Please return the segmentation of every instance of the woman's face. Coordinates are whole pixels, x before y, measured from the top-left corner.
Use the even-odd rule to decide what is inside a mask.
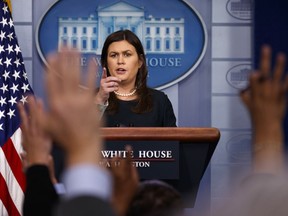
[[[136,76],[139,68],[140,68],[142,64],[142,60],[139,57],[134,46],[129,43],[125,40],[121,41],[119,41],[111,43],[108,48],[107,65],[109,71],[111,76],[113,76],[117,77],[121,80],[121,84],[129,84],[133,83],[134,86],[135,84]]]

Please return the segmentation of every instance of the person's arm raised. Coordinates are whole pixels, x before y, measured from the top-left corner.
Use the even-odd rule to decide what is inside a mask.
[[[259,173],[272,173],[277,174],[283,172],[285,167],[284,150],[284,139],[283,122],[287,105],[287,100],[286,95],[288,87],[288,82],[287,75],[283,81],[285,66],[285,56],[281,53],[277,55],[275,66],[272,75],[271,72],[271,48],[264,45],[261,51],[261,56],[259,69],[252,73],[250,77],[250,83],[249,88],[241,93],[242,100],[248,109],[251,117],[253,132],[253,158],[254,172]]]

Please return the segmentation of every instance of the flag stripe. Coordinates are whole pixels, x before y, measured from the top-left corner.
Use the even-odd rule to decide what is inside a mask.
[[[14,140],[16,141],[12,142],[12,139],[8,139],[8,140],[4,146],[2,148],[5,155],[7,161],[15,177],[23,191],[25,191],[25,176],[22,170],[22,162],[20,156],[19,156],[21,152],[18,152],[16,149],[17,146],[21,145],[21,140],[20,140],[16,138]],[[21,135],[17,132],[19,131],[21,132],[21,130],[19,128],[13,135],[11,138],[16,136],[20,136]]]
[[[17,152],[11,139],[8,139],[8,140],[4,146],[2,148],[5,155],[7,161],[15,177],[23,191],[25,190],[25,177],[23,172],[22,171],[22,163],[20,158]]]
[[[0,173],[6,182],[5,184],[7,185],[8,189],[0,192],[0,199],[1,199],[6,196],[10,197],[13,200],[14,204],[20,213],[22,210],[22,205],[23,201],[24,193],[21,188],[12,171],[7,161],[4,153],[2,148],[0,148]]]
[[[20,126],[11,137],[11,139],[13,143],[18,154],[19,155],[21,155],[22,151],[23,153],[22,138],[22,134]]]
[[[10,195],[9,194],[8,188],[6,182],[1,173],[0,174],[0,188],[1,194],[0,192],[0,197],[5,208],[8,213],[8,215],[15,216],[19,216],[20,214],[15,205]]]
[[[3,203],[2,202],[1,198],[0,200],[0,215],[3,216],[8,216],[8,213]]]

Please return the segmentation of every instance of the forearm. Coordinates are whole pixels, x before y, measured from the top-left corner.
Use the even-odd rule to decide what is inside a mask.
[[[282,125],[280,122],[275,122],[271,121],[269,125],[262,124],[258,125],[254,128],[253,147],[253,159],[254,165],[253,163],[254,172],[259,173],[263,173],[280,174],[284,172],[285,168],[284,143],[284,137]]]

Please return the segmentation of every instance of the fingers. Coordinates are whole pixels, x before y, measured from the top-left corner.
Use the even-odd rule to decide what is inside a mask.
[[[60,74],[59,74],[57,58],[57,54],[52,54],[47,57],[48,67],[46,68],[45,79],[46,91],[47,93],[48,101],[52,101],[58,94],[62,92],[61,86],[62,80],[61,81],[62,78]]]
[[[107,71],[106,67],[104,67],[102,73],[101,79],[103,79],[107,78]]]
[[[80,66],[80,53],[73,49],[62,48],[59,54],[58,62],[61,66],[57,68],[59,68],[59,72],[65,82],[61,82],[63,91],[70,92],[68,93],[75,91],[75,87],[79,85],[81,69]]]
[[[241,91],[240,96],[241,99],[244,104],[249,108],[249,102],[251,97],[250,93],[250,89],[246,89],[245,91]]]
[[[119,83],[122,81],[116,77],[110,76],[105,79],[101,80],[101,87],[102,87],[104,91],[110,92],[118,90],[119,86]]]
[[[270,77],[271,69],[271,60],[272,52],[270,47],[266,45],[265,44],[262,48],[261,53],[260,66],[259,70],[262,76],[266,78]],[[284,54],[283,53],[279,53],[278,55],[277,53],[276,61],[273,73],[273,79],[275,82],[279,82],[281,80],[283,73],[285,69],[286,58]]]
[[[88,70],[87,81],[86,81],[88,89],[90,90],[92,94],[94,94],[96,86],[96,76],[98,69],[98,67],[94,61],[90,60],[88,66]],[[96,70],[96,74],[95,72]]]
[[[268,112],[270,117],[274,111],[276,118],[281,117],[286,105],[286,94],[288,90],[288,79],[287,74],[284,80],[282,79],[284,74],[285,68],[286,58],[283,53],[278,53],[276,57],[275,62],[274,70],[271,72],[271,50],[269,46],[263,46],[261,53],[260,68],[256,71],[250,74],[249,81],[249,88],[241,92],[240,96],[242,101],[246,106],[250,112],[251,115],[258,118],[260,109],[263,115],[268,116],[267,114]]]
[[[19,103],[17,104],[20,116],[21,122],[21,127],[22,131],[27,131],[28,127],[29,129],[28,118],[28,114],[27,114],[23,104],[21,103]]]
[[[34,97],[32,96],[28,98],[28,105],[30,116],[30,124],[33,126],[37,125],[36,121],[37,117],[38,110],[42,108],[40,106]]]
[[[260,84],[264,89],[264,87],[268,88],[267,84],[268,85],[275,85],[273,86],[278,87],[283,84],[282,83],[282,77],[285,70],[286,56],[282,53],[277,54],[274,70],[272,74],[271,71],[271,49],[269,46],[265,45],[262,48],[261,53],[260,66],[258,71],[256,71],[250,75],[249,85],[248,90],[253,93],[254,91],[260,87]],[[285,82],[284,82],[283,86],[286,86]],[[244,94],[244,99],[246,100],[245,96]],[[243,92],[240,93],[243,94]],[[245,89],[244,92],[246,91]]]
[[[128,153],[127,162],[130,168],[129,172],[130,172],[132,179],[134,179],[137,183],[139,180],[139,176],[136,166],[133,166],[132,163],[133,160],[132,155],[133,151],[132,146],[128,145],[127,146],[126,144],[125,149]]]
[[[37,134],[36,130],[40,129],[37,126],[36,120],[34,115],[37,111],[36,110],[36,102],[34,96],[30,95],[28,98],[28,110],[26,110],[26,109],[22,103],[18,103],[18,107],[21,120],[21,128],[23,132],[23,135],[25,141],[25,136],[29,134]],[[25,143],[24,141],[23,146],[25,149]]]
[[[20,155],[22,163],[22,168],[23,172],[27,172],[26,171],[29,165],[28,163],[27,156],[26,152],[22,152],[21,154],[20,152]]]
[[[260,65],[259,69],[262,75],[262,76],[267,77],[269,77],[271,69],[271,48],[269,46],[265,45],[264,45],[261,50]]]
[[[262,78],[261,72],[256,71],[256,72],[251,74],[250,77],[249,81],[250,85],[249,90],[250,98],[253,98],[255,93],[256,93],[259,88],[259,85],[261,85],[263,81],[262,82],[263,76]]]
[[[276,60],[273,76],[274,79],[272,79],[276,82],[280,82],[282,78],[285,68],[286,58],[284,54],[283,53],[279,53],[276,58]]]
[[[111,170],[115,172],[124,175],[123,171],[124,169],[126,174],[131,173],[131,168],[134,167],[132,163],[133,161],[132,156],[133,150],[132,152],[132,148],[130,145],[126,145],[128,146],[125,146],[125,150],[126,154],[125,156],[113,157],[111,160]]]
[[[102,87],[106,88],[116,88],[118,89],[119,84],[121,81],[122,80],[116,77],[112,76],[107,77],[106,71],[106,68],[103,69],[102,77],[101,81]],[[106,75],[103,76],[103,74],[106,74]],[[112,89],[114,90],[116,89]]]
[[[133,149],[132,151],[132,146],[128,145],[126,145],[125,148],[125,150],[128,154],[127,159],[130,161],[128,162],[132,162],[132,155]]]
[[[48,56],[47,61],[49,66],[46,70],[46,85],[47,93],[49,101],[53,101],[61,96],[61,95],[72,94],[79,90],[78,88],[80,83],[81,68],[80,65],[80,53],[75,50],[70,49],[66,48],[61,48],[60,52]]]
[[[245,89],[240,92],[240,97],[242,101],[250,111],[252,101],[255,96],[255,94],[259,91],[257,91],[259,88],[259,84],[260,86],[263,81],[262,80],[263,77],[260,74],[260,72],[256,71],[254,73],[250,74],[249,81],[249,86]]]
[[[29,119],[26,113],[26,116],[25,116],[21,107],[20,106],[21,112],[21,117],[22,121],[25,121],[23,126],[24,132],[23,130],[23,135],[38,136],[42,136],[48,132],[46,129],[47,129],[47,125],[49,124],[48,118],[44,111],[44,106],[42,100],[38,99],[36,100],[34,96],[30,96],[29,98],[28,96],[28,111],[29,109],[30,118]]]
[[[40,115],[43,111],[43,105],[40,100],[37,101],[32,95],[28,97],[28,101],[27,108],[22,105],[23,104],[18,104],[20,117],[21,117],[22,140],[22,144],[24,149],[26,153],[24,160],[26,168],[32,164],[46,164],[46,157],[49,153],[51,149],[51,141],[49,137],[47,137],[39,120]]]
[[[118,90],[119,83],[121,82],[121,79],[117,78],[118,77],[111,76],[107,77],[107,70],[104,66],[101,79],[101,83],[103,86],[101,87],[112,88],[113,88],[113,89],[114,90]],[[116,89],[114,89],[114,88],[118,88]]]
[[[28,115],[23,104],[21,103],[19,103],[17,104],[18,108],[21,121],[22,138],[22,143],[21,143],[24,150],[26,151],[27,147],[26,138],[26,136],[29,130],[29,124]]]

